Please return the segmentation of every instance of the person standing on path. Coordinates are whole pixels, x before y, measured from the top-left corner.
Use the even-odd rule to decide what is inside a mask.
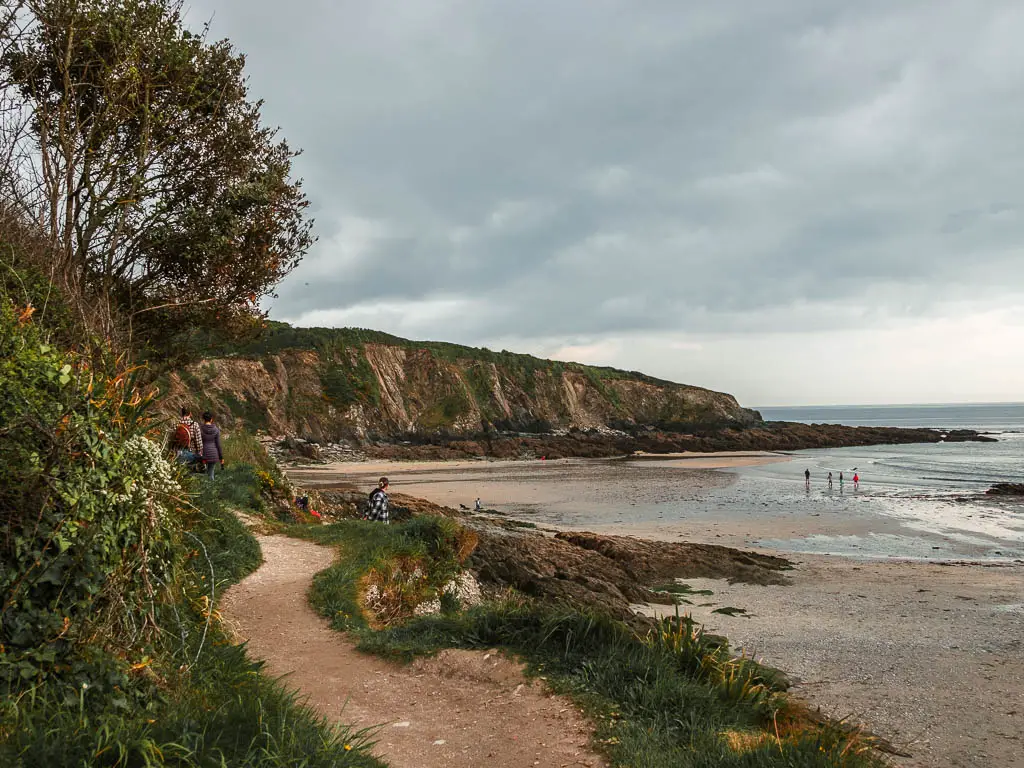
[[[182,464],[193,465],[201,461],[203,453],[203,442],[199,424],[193,420],[191,409],[185,405],[181,410],[181,416],[175,430],[172,444],[176,451],[177,460]]]
[[[381,477],[378,482],[378,487],[371,492],[369,498],[369,507],[366,518],[367,520],[383,522],[385,524],[389,524],[389,498],[386,492],[389,486],[389,482],[387,477]]]
[[[220,428],[213,424],[213,415],[209,412],[203,412],[202,417],[204,422],[201,428],[202,442],[202,459],[206,467],[208,478],[212,481],[215,476],[215,469],[218,464],[223,466],[223,455],[220,442]]]

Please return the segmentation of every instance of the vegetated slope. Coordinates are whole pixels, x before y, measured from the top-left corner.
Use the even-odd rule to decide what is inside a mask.
[[[748,426],[761,421],[757,412],[741,408],[733,396],[698,387],[672,383],[636,373],[436,342],[415,342],[378,332],[359,329],[295,328],[283,323],[271,323],[262,340],[234,349],[212,347],[210,357],[162,381],[172,405],[185,402],[213,409],[228,426],[239,424],[277,434],[295,434],[325,441],[346,437],[389,439],[413,435],[472,435],[495,431],[533,432],[573,428],[584,430],[641,424],[676,430]]]

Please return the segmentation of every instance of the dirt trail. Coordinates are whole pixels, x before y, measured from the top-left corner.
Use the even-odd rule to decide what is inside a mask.
[[[309,697],[309,703],[324,716],[360,728],[380,725],[374,752],[394,768],[421,768],[498,765],[510,768],[582,766],[605,766],[605,762],[588,746],[592,730],[569,700],[548,694],[540,683],[532,683],[523,676],[521,666],[496,653],[452,651],[403,667],[357,652],[349,640],[334,630],[308,606],[306,595],[314,574],[332,564],[333,551],[315,544],[279,536],[258,536],[265,562],[257,571],[225,593],[220,612],[239,639],[248,640],[250,654],[266,661],[270,676],[288,675],[287,684]]]

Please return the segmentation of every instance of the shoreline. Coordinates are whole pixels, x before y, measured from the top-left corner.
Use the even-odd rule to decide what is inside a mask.
[[[726,635],[734,647],[795,677],[793,692],[836,718],[851,717],[913,756],[892,761],[903,768],[941,768],[1020,765],[1020,734],[1024,729],[1024,711],[1015,703],[1024,700],[1024,669],[1020,631],[1024,618],[1024,564],[945,563],[858,561],[843,557],[789,555],[794,564],[787,586],[731,584],[709,579],[685,579],[690,589],[711,591],[682,607],[709,631]],[[674,609],[652,605],[636,605],[644,615],[671,615]],[[733,616],[716,612],[721,607],[740,609]]]
[[[294,474],[308,482],[317,478],[307,476],[332,473],[345,477],[389,472],[398,476],[402,473],[475,469],[483,467],[530,467],[604,463],[612,461],[685,461],[688,468],[717,469],[790,461],[791,455],[774,451],[685,451],[664,454],[641,452],[635,454],[606,457],[575,457],[515,459],[511,458],[483,457],[475,459],[375,459],[330,462],[319,464],[288,464],[282,465],[290,474]]]
[[[1024,562],[945,560],[815,554],[761,546],[756,541],[771,534],[783,544],[788,535],[866,536],[900,529],[900,519],[825,512],[795,515],[784,504],[773,510],[754,505],[732,519],[701,518],[639,522],[623,519],[598,526],[543,520],[565,512],[565,502],[553,497],[547,483],[585,495],[577,505],[596,497],[592,482],[564,480],[564,473],[577,470],[611,472],[625,464],[617,460],[568,459],[533,461],[391,462],[347,463],[342,472],[325,467],[287,469],[300,483],[357,485],[391,471],[394,491],[452,508],[482,492],[496,499],[503,493],[530,500],[493,519],[533,520],[543,529],[582,531],[682,543],[712,544],[764,554],[783,555],[794,564],[786,585],[731,584],[723,579],[687,578],[676,581],[710,593],[678,606],[713,632],[722,632],[738,648],[799,679],[795,692],[830,715],[863,721],[868,729],[914,756],[892,760],[900,768],[960,768],[964,766],[1017,765],[1024,711],[1010,703],[1024,699],[1024,663],[1021,629],[1024,624]],[[673,463],[698,497],[735,481],[735,473],[687,462],[753,459],[757,464],[790,459],[774,453],[729,452],[723,454],[641,457],[629,471],[659,473]],[[673,607],[636,604],[637,612],[675,612]],[[714,612],[720,608],[740,608],[733,616]]]

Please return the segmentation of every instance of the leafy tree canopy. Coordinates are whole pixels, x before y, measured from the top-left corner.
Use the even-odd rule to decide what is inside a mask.
[[[181,0],[23,0],[0,24],[3,45],[0,60],[2,166],[0,170],[0,202],[43,224],[62,275],[85,292],[106,302],[130,327],[134,344],[167,360],[167,351],[186,352],[193,331],[214,328],[234,336],[261,319],[258,303],[296,265],[313,241],[301,182],[289,178],[295,152],[261,119],[261,101],[250,100],[243,58],[227,41],[210,42],[206,32],[193,33],[183,25]]]

